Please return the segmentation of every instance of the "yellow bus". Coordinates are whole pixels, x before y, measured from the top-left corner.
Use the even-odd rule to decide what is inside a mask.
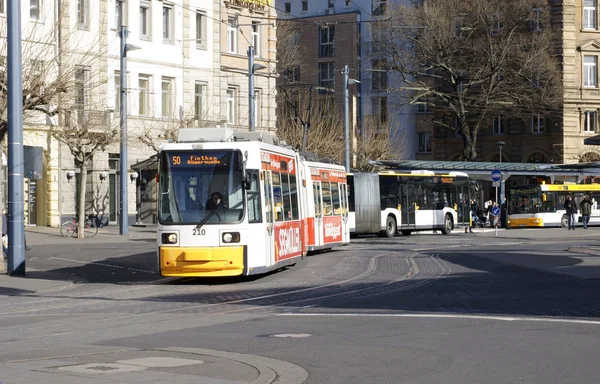
[[[578,207],[578,212],[575,216],[576,222],[581,222],[581,215],[579,211],[579,205],[584,195],[588,195],[592,203],[592,211],[590,217],[589,225],[600,225],[600,212],[597,203],[600,198],[600,184],[536,184],[538,185],[515,186],[508,188],[508,227],[567,227],[568,219],[564,205],[567,194],[571,195]]]

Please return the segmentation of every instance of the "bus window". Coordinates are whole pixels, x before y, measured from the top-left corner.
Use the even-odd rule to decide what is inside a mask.
[[[296,179],[297,181],[296,175],[289,174],[289,179],[290,197],[291,201],[292,219],[294,220],[299,220],[298,197],[297,184]]]
[[[329,216],[333,214],[332,204],[331,197],[331,190],[330,183],[326,182],[322,182],[323,205],[323,215],[325,215]]]
[[[396,208],[398,203],[398,178],[393,175],[379,175],[380,195],[380,201],[381,209],[390,208]]]
[[[339,215],[342,213],[341,210],[340,200],[339,187],[339,183],[331,183],[331,194],[333,206],[333,214],[335,215]]]
[[[353,175],[348,175],[347,178],[347,187],[348,201],[348,205],[349,211],[354,212],[355,210],[355,202],[353,192],[354,179]]]
[[[259,179],[257,170],[249,170],[248,172],[250,180],[250,187],[247,192],[248,206],[248,218],[250,223],[258,223],[262,222],[261,208],[260,187]]]

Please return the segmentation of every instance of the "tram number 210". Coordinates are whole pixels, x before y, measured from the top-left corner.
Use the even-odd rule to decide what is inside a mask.
[[[206,234],[206,230],[197,227],[193,229],[193,235],[196,236],[204,235]]]

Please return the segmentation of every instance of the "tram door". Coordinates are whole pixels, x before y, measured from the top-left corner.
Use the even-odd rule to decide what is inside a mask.
[[[314,246],[320,246],[324,244],[323,218],[322,192],[321,183],[320,181],[313,181],[313,185],[314,207],[315,211],[314,226],[314,233],[315,239]]]
[[[347,183],[339,183],[340,192],[340,196],[342,213],[342,220],[343,222],[341,230],[342,232],[342,242],[347,243],[351,240],[349,239],[348,220],[348,213],[349,209],[348,204],[347,187]]]
[[[270,266],[275,263],[275,245],[274,214],[274,201],[273,196],[272,175],[271,171],[267,171],[263,171],[264,187],[264,203],[263,207],[265,213],[266,233],[265,237],[266,265]]]
[[[401,185],[400,188],[401,194],[402,216],[402,226],[409,225],[414,226],[416,222],[415,215],[418,204],[413,193],[414,188],[409,185]]]

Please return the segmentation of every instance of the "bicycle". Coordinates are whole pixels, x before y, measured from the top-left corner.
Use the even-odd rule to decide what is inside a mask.
[[[78,219],[74,216],[73,219],[69,221],[64,222],[61,226],[61,235],[64,237],[77,237],[78,231]],[[91,237],[95,236],[98,232],[98,228],[90,217],[87,217],[84,223],[84,237]]]

